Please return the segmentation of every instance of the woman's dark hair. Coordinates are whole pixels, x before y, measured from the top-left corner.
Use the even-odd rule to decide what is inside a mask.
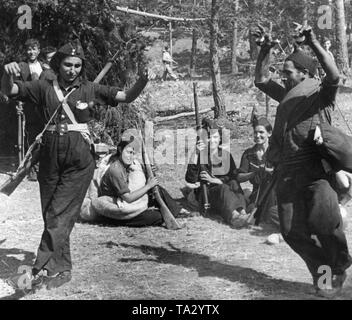
[[[109,162],[110,163],[111,163],[117,160],[121,155],[123,151],[131,142],[132,141],[130,141],[123,140],[119,142],[117,146],[116,152],[110,157]]]
[[[253,130],[254,129],[258,126],[263,126],[266,130],[267,132],[271,133],[273,129],[271,124],[270,123],[267,118],[263,117],[259,118],[259,119],[255,116],[252,121]]]
[[[214,120],[206,118],[203,118],[202,121],[202,128],[207,130],[209,134],[210,135],[216,133],[216,131],[219,133],[220,137],[219,145],[222,145],[223,139],[223,130],[224,128],[218,125],[218,123]]]

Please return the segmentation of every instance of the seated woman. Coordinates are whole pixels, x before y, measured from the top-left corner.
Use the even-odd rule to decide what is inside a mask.
[[[250,212],[256,207],[258,199],[262,192],[264,192],[270,182],[272,177],[273,169],[269,167],[266,161],[266,153],[268,146],[270,137],[272,133],[272,126],[266,118],[263,117],[258,119],[255,118],[253,122],[254,138],[255,145],[246,150],[245,151],[242,156],[240,166],[238,170],[237,180],[241,183],[248,181],[253,185],[252,193],[249,197],[249,203],[247,207],[247,211]],[[273,225],[275,229],[279,229],[279,224],[276,197],[274,189],[274,187],[266,198],[265,202],[261,207],[261,221]]]
[[[90,195],[90,199],[86,199],[86,208],[82,207],[81,216],[84,220],[95,220],[100,216],[114,220],[115,224],[126,226],[137,227],[162,225],[163,219],[161,214],[154,200],[149,198],[148,192],[155,186],[159,184],[156,178],[152,177],[147,180],[142,165],[134,158],[134,149],[129,142],[121,141],[117,147],[116,153],[110,157],[105,165],[104,173],[100,172],[101,177],[95,177],[92,183],[98,182],[98,198]],[[161,195],[166,204],[174,216],[177,216],[180,211],[180,207],[163,188],[159,187]]]
[[[200,181],[203,180],[208,185],[208,198],[210,205],[210,214],[221,216],[225,222],[233,226],[238,227],[239,217],[247,216],[245,211],[246,205],[246,201],[242,190],[239,184],[236,180],[236,166],[231,153],[223,148],[221,137],[222,137],[222,130],[213,121],[207,123],[210,131],[209,140],[209,164],[205,164],[201,166],[200,159],[200,154],[207,147],[203,141],[198,141],[196,147],[196,152],[192,155],[190,163],[188,165],[185,179],[188,187],[194,189],[195,193],[195,197],[200,204],[203,200],[201,194]]]

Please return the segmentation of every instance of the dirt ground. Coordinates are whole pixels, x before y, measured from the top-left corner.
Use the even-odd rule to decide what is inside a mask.
[[[25,295],[20,291],[16,292],[5,283],[6,279],[18,271],[21,266],[33,264],[42,232],[43,224],[41,217],[38,183],[34,182],[24,181],[9,198],[0,194],[0,299],[47,300],[89,300],[94,299],[103,300],[116,299],[120,300],[145,299],[179,300],[218,299],[222,300],[305,299],[318,299],[312,290],[311,279],[306,267],[301,259],[284,242],[273,246],[265,243],[266,237],[275,230],[265,225],[239,230],[235,230],[220,222],[199,216],[178,218],[181,223],[186,225],[182,230],[171,231],[162,227],[136,228],[118,227],[110,225],[76,223],[71,236],[71,248],[74,268],[72,281],[61,288],[49,291],[43,289],[32,295]],[[162,185],[166,187],[177,200],[182,198],[181,188],[184,184],[185,165],[160,165],[158,173]],[[253,143],[250,134],[250,126],[241,127],[242,132],[233,140],[235,161],[238,166],[241,153]],[[349,92],[339,94],[339,105],[351,124],[351,113],[348,107]],[[352,299],[352,277],[350,269],[343,292],[337,299]],[[348,214],[349,225],[346,231],[349,246],[352,247],[352,215]],[[343,127],[343,123],[337,111],[337,123]],[[4,159],[1,166],[10,165],[10,159]],[[0,184],[6,179],[6,174],[0,174]]]

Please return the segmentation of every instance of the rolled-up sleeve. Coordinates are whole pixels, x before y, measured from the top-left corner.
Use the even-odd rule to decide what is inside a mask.
[[[111,185],[116,196],[122,196],[123,194],[130,193],[130,190],[127,182],[124,175],[118,166],[111,166],[110,169],[110,173]]]

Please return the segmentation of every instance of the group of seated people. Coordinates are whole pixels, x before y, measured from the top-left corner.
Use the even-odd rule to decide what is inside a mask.
[[[275,192],[269,185],[272,179],[273,169],[268,164],[266,160],[266,152],[272,131],[272,127],[270,123],[266,118],[253,118],[254,145],[243,152],[239,168],[237,168],[231,153],[227,150],[228,148],[222,142],[222,129],[213,121],[208,122],[208,128],[210,129],[209,142],[209,153],[210,163],[201,169],[200,160],[200,154],[205,147],[204,143],[200,141],[197,144],[197,151],[192,156],[187,168],[186,177],[186,185],[190,192],[186,192],[188,200],[195,206],[199,206],[204,201],[200,187],[200,179],[206,181],[208,189],[208,198],[210,205],[210,215],[219,217],[226,223],[236,228],[242,227],[250,222],[250,217],[252,212],[257,209],[259,197],[265,191],[270,189],[261,204],[260,217],[261,221],[271,225],[278,231],[279,223]],[[252,191],[242,190],[241,183],[249,182],[252,186]]]
[[[244,152],[239,170],[237,168],[235,162],[229,150],[222,146],[222,129],[213,121],[206,121],[209,137],[208,141],[210,161],[205,171],[201,171],[200,159],[199,154],[207,147],[202,140],[197,141],[196,149],[188,165],[185,179],[187,187],[192,191],[188,193],[188,199],[193,198],[201,205],[200,179],[207,183],[211,215],[220,215],[226,224],[235,225],[240,221],[239,217],[247,217],[249,212],[254,206],[261,187],[270,180],[272,169],[265,167],[265,153],[272,129],[270,124],[265,118],[261,118],[253,125],[255,145]],[[127,141],[121,141],[117,147],[116,152],[101,159],[89,189],[81,210],[81,219],[90,221],[101,219],[113,219],[117,224],[127,226],[136,226],[161,225],[163,220],[155,200],[151,195],[150,190],[159,183],[155,177],[147,179],[142,164],[136,159],[133,145]],[[165,189],[160,188],[163,199],[175,217],[184,209],[169,195]],[[240,184],[249,180],[253,185],[253,190],[250,196],[246,198]],[[269,206],[276,206],[274,202]]]
[[[209,216],[220,218],[227,224],[236,228],[241,227],[249,223],[249,217],[258,206],[258,200],[263,192],[267,192],[265,198],[260,205],[260,221],[270,225],[279,232],[279,223],[275,189],[268,187],[272,180],[273,170],[266,160],[266,152],[272,131],[272,126],[266,118],[254,118],[253,123],[254,145],[244,151],[238,169],[228,146],[222,143],[223,131],[214,121],[204,121],[208,134],[208,149],[203,140],[199,140],[188,164],[185,177],[187,190],[185,194],[190,206],[202,211],[203,198],[201,188],[201,182],[206,183],[208,199],[210,205]],[[151,191],[159,183],[156,177],[147,178],[144,169],[144,165],[136,159],[134,146],[128,141],[122,141],[118,144],[116,152],[101,159],[89,188],[81,210],[81,217],[83,221],[109,220],[117,225],[134,227],[153,226],[163,225],[163,220],[160,211]],[[175,217],[187,209],[183,208],[169,195],[167,191],[159,186],[162,197],[168,207]],[[241,183],[249,182],[253,187],[249,193],[242,190]],[[201,164],[201,153],[206,150],[209,161]],[[280,238],[279,233],[274,233]]]

